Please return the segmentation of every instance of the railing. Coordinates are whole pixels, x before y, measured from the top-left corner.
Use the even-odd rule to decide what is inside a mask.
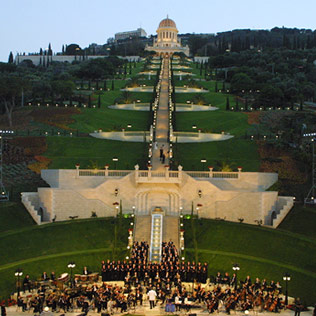
[[[103,176],[104,178],[105,174],[105,170],[79,170],[79,176]]]
[[[177,182],[181,181],[182,175],[181,177],[182,171],[173,171],[167,170],[163,171],[141,170],[136,170],[136,182],[143,182],[152,181],[153,178],[159,180],[159,182],[163,181],[172,182]],[[239,179],[240,172],[221,172],[199,171],[185,171],[186,174],[194,178],[201,178],[224,179]],[[81,169],[77,170],[79,176],[84,176],[119,177],[123,177],[135,171],[132,170],[109,170],[107,169],[103,170]]]
[[[124,131],[124,135],[127,136],[148,136],[151,134],[147,131],[138,131],[140,132],[134,131]]]
[[[179,136],[186,137],[197,137],[197,139],[200,135],[200,133],[196,132],[197,133],[191,132],[173,132],[173,136],[175,137]]]
[[[239,177],[240,172],[202,172],[196,171],[198,172],[192,171],[187,171],[186,173],[190,176],[194,178],[204,178],[231,179],[238,179]]]
[[[123,177],[131,173],[133,171],[129,170],[92,170],[86,169],[88,170],[79,170],[79,176],[100,176],[107,177],[105,176],[112,177]]]

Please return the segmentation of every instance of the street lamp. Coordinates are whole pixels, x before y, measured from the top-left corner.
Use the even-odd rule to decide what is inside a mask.
[[[114,169],[116,170],[118,159],[119,161],[118,157],[113,157],[112,160],[114,163]]]
[[[18,268],[15,273],[15,276],[17,280],[17,285],[16,283],[17,291],[17,295],[19,298],[20,294],[20,279],[23,274],[22,269],[20,268]]]
[[[291,279],[291,277],[289,273],[285,273],[283,277],[283,279],[285,282],[286,287],[285,296],[285,308],[288,304],[288,283]]]
[[[71,272],[70,278],[71,288],[73,288],[73,270],[76,266],[75,262],[69,262],[67,267],[70,269],[70,274]]]
[[[237,282],[238,272],[240,269],[240,267],[238,263],[235,263],[232,268],[235,272],[236,276],[235,283],[235,290],[237,287]]]
[[[204,158],[200,160],[202,161],[201,162],[203,166],[203,171],[205,171],[205,163],[208,161]]]

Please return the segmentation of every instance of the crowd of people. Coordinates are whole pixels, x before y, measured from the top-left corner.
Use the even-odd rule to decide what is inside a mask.
[[[101,268],[102,282],[82,282],[78,280],[67,287],[60,288],[47,286],[48,282],[55,284],[56,278],[53,272],[49,278],[45,271],[42,276],[43,284],[29,297],[18,297],[18,304],[23,310],[34,309],[34,313],[41,312],[45,306],[56,312],[65,312],[79,310],[86,314],[92,309],[98,312],[104,311],[111,313],[114,309],[123,312],[134,308],[138,305],[142,305],[144,300],[149,299],[151,309],[160,304],[166,304],[170,312],[173,308],[178,311],[183,308],[189,310],[195,307],[207,308],[210,314],[220,310],[225,310],[227,314],[236,309],[244,311],[252,309],[263,310],[278,312],[284,305],[281,299],[282,288],[278,282],[255,279],[254,283],[249,276],[244,280],[238,282],[235,273],[231,276],[227,272],[222,275],[219,271],[211,280],[211,284],[205,285],[208,275],[208,263],[183,262],[180,258],[177,250],[173,242],[163,242],[161,249],[161,259],[159,263],[149,262],[149,247],[148,242],[134,242],[130,255],[130,259],[123,261],[102,261]],[[24,290],[28,289],[30,283],[28,275],[23,282]],[[88,268],[84,266],[83,273],[90,274]]]
[[[179,283],[180,279],[183,282],[192,282],[195,280],[201,283],[206,283],[208,272],[208,267],[207,263],[183,262],[179,257],[178,252],[173,242],[162,242],[162,250],[160,263],[156,263],[148,261],[148,255],[149,247],[147,242],[134,242],[133,246],[131,250],[131,255],[129,260],[119,261],[102,261],[101,268],[102,281],[125,281],[134,285],[143,282],[147,286],[157,286],[163,282],[166,283]]]

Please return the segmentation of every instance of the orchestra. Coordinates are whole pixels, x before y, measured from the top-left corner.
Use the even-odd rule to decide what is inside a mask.
[[[162,243],[161,261],[157,263],[148,261],[149,246],[147,242],[134,242],[128,261],[101,261],[100,279],[98,273],[91,273],[88,267],[84,267],[81,275],[75,274],[73,283],[69,279],[69,275],[65,273],[58,277],[52,272],[50,276],[44,271],[41,277],[41,281],[37,284],[33,284],[28,274],[23,281],[23,291],[28,290],[30,295],[17,297],[17,305],[24,311],[33,309],[33,313],[41,313],[46,305],[53,312],[65,312],[79,311],[86,314],[92,309],[99,313],[106,312],[110,313],[114,310],[124,312],[142,305],[147,298],[147,292],[154,290],[157,294],[157,304],[164,305],[170,310],[184,310],[188,312],[194,308],[203,308],[211,314],[221,310],[229,314],[235,310],[243,311],[252,310],[256,313],[264,311],[277,312],[285,306],[281,298],[282,290],[279,282],[261,280],[257,277],[253,283],[249,275],[243,280],[237,280],[236,274],[229,275],[227,271],[223,275],[219,272],[209,282],[208,275],[208,263],[185,262],[180,259],[175,245],[171,241]]]

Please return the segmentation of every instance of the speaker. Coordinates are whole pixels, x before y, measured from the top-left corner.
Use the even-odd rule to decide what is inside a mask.
[[[101,313],[101,316],[110,316],[110,314],[108,313]]]
[[[187,316],[197,316],[197,314],[195,313],[194,314],[190,314]]]

